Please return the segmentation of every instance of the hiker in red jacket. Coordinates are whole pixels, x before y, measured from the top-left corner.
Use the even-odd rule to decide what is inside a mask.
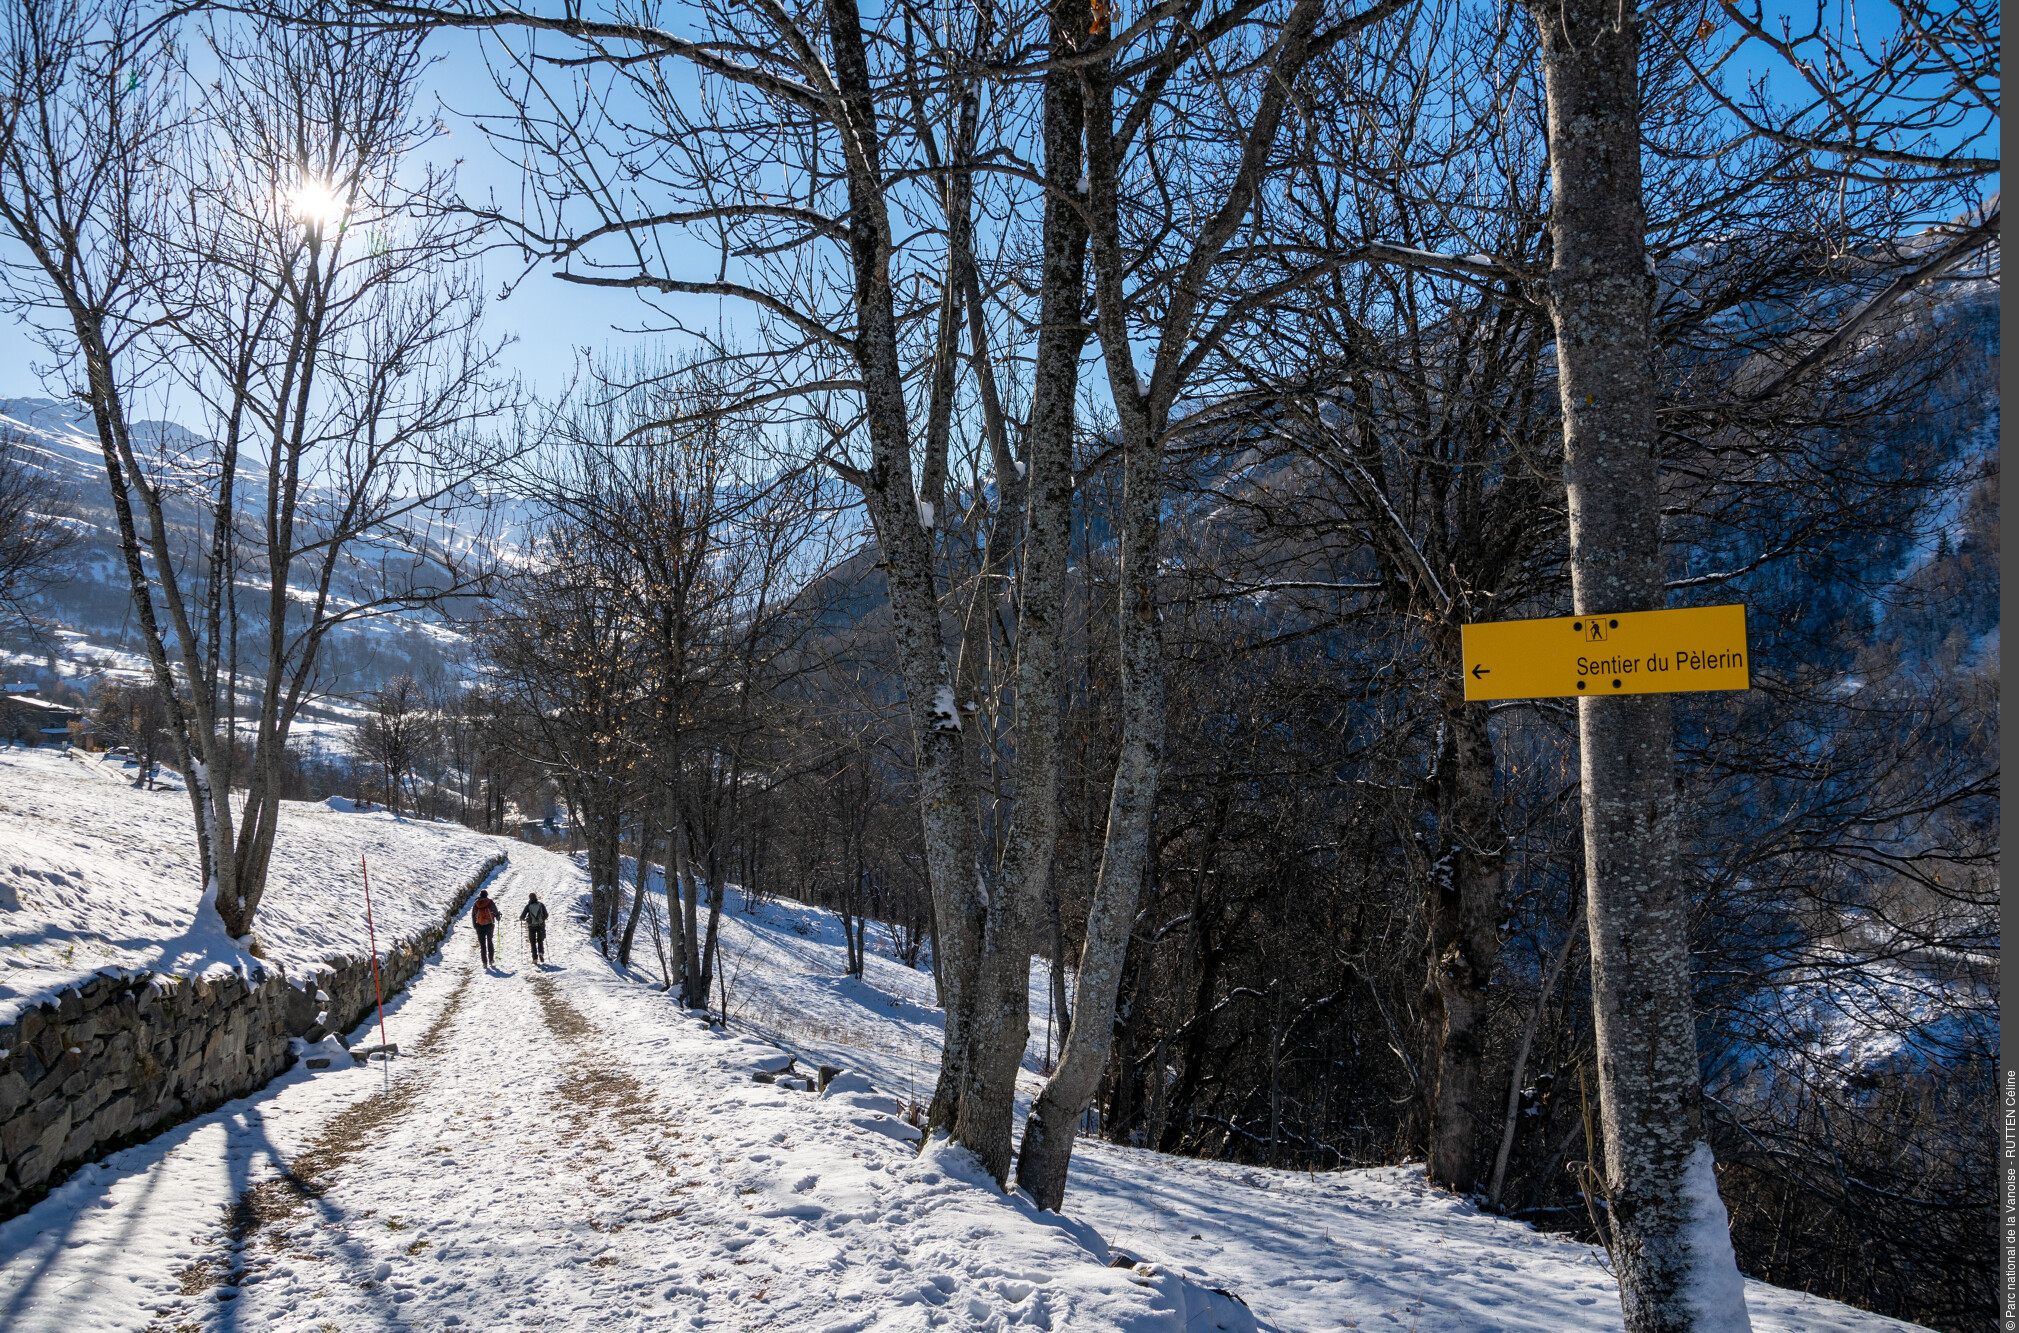
[[[472,908],[472,918],[479,941],[483,966],[488,969],[494,965],[495,959],[494,935],[498,914],[496,902],[490,898],[487,890],[480,889]]]

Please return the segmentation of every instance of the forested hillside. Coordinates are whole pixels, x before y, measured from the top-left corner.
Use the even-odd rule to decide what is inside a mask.
[[[24,602],[25,615],[0,622],[0,658],[9,682],[38,683],[48,695],[72,689],[81,704],[102,688],[145,683],[148,665],[134,616],[114,510],[87,409],[46,399],[0,400],[0,439],[7,441],[10,467],[47,485],[53,512],[70,535],[53,577]],[[466,638],[450,617],[405,607],[375,608],[393,580],[368,557],[342,562],[333,572],[334,614],[347,620],[333,628],[299,734],[340,755],[341,741],[358,719],[358,698],[401,673],[449,681],[461,678]],[[256,700],[264,683],[250,669],[267,630],[269,575],[258,552],[238,556],[231,590],[238,652],[248,667],[236,687],[248,704]],[[165,513],[179,547],[201,547],[207,528],[206,510],[188,478],[169,492]],[[148,421],[140,432],[166,460],[186,456],[203,448],[194,433],[174,423]],[[451,549],[495,542],[486,508],[473,504],[452,519]],[[311,623],[316,570],[298,567],[293,578],[291,635]],[[339,503],[334,495],[324,495],[322,506]],[[303,520],[318,523],[322,516],[311,511]]]

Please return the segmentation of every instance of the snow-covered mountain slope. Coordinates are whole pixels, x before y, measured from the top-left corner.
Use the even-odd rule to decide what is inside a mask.
[[[644,969],[618,970],[585,939],[586,874],[572,860],[516,844],[492,888],[506,914],[498,966],[481,968],[466,917],[386,1019],[404,1054],[390,1066],[290,1072],[261,1092],[78,1172],[38,1206],[0,1227],[0,1325],[18,1332],[501,1329],[637,1330],[716,1326],[850,1333],[944,1327],[1079,1330],[1413,1329],[1423,1333],[1618,1330],[1617,1293],[1594,1249],[1480,1213],[1403,1167],[1310,1175],[1179,1159],[1088,1141],[1077,1154],[1064,1217],[999,1194],[963,1151],[935,1143],[919,1154],[903,1106],[930,1077],[938,1039],[929,976],[873,952],[863,981],[842,978],[843,942],[831,916],[793,903],[729,904],[722,943],[731,1024],[726,1032],[679,1008]],[[1754,1282],[1747,1295],[1759,1333],[1869,1333],[1911,1326]],[[547,963],[535,965],[512,924],[533,891],[556,908]],[[383,850],[380,875],[422,883],[441,872],[442,846],[418,844]],[[151,851],[144,821],[115,821],[102,831],[108,850],[125,838],[135,859]],[[37,824],[32,841],[45,859],[90,829]],[[269,927],[281,932],[313,899],[300,893],[275,900]],[[787,1061],[845,1068],[821,1096]],[[313,857],[316,818],[286,827]],[[327,813],[338,829],[373,829],[370,817]]]
[[[66,679],[86,690],[100,676],[139,679],[145,672],[104,464],[88,415],[80,407],[47,399],[0,399],[0,427],[30,466],[54,479],[72,508],[72,526],[80,540],[68,559],[68,575],[43,594],[36,611],[59,628],[36,643],[18,634],[0,644],[0,668],[11,680],[35,674]],[[322,689],[305,714],[301,731],[305,738],[355,720],[344,700],[400,674],[460,663],[466,646],[462,633],[432,614],[391,614],[337,627],[320,652]],[[168,474],[181,467],[195,477],[207,452],[195,436],[172,422],[142,422],[134,428],[145,453]],[[266,633],[261,613],[269,584],[263,568],[251,567],[240,575],[238,610],[242,661],[251,662]],[[372,596],[377,563],[367,548],[332,581],[333,605],[342,606]],[[204,523],[190,497],[171,490],[165,507],[177,547],[200,550]],[[248,514],[262,501],[262,478],[249,472],[238,484]],[[440,529],[432,539],[454,543],[488,541],[484,534]],[[312,591],[300,582],[313,574],[304,564],[293,571],[295,601],[299,607]]]
[[[215,968],[240,969],[253,962],[222,931],[212,914],[197,916],[200,887],[191,809],[184,792],[135,790],[114,761],[53,749],[0,748],[0,1022],[99,971],[162,971],[193,975]],[[264,957],[297,977],[337,955],[362,956],[369,953],[359,858],[369,858],[375,926],[381,946],[436,925],[454,894],[506,843],[461,827],[334,810],[323,804],[284,802],[267,893],[255,920],[255,934]]]

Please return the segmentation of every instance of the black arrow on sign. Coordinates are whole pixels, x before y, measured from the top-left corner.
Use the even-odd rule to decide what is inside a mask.
[[[1475,665],[1471,672],[1475,679],[1481,678],[1486,674],[1490,674],[1490,670],[1481,665]]]

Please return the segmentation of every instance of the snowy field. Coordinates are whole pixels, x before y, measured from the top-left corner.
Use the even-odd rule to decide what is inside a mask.
[[[392,1066],[289,1073],[265,1090],[79,1173],[34,1210],[0,1227],[0,1327],[25,1333],[159,1329],[162,1333],[357,1330],[769,1328],[843,1333],[940,1327],[1003,1330],[1413,1329],[1423,1333],[1618,1330],[1617,1294],[1598,1254],[1431,1191],[1412,1167],[1311,1175],[1184,1160],[1086,1142],[1077,1155],[1064,1219],[996,1194],[956,1149],[916,1153],[898,1113],[911,1085],[928,1083],[937,1042],[929,976],[873,955],[864,982],[841,978],[841,937],[830,916],[786,903],[724,913],[731,1032],[713,1031],[657,990],[649,945],[627,976],[590,950],[577,912],[557,912],[547,966],[532,966],[509,925],[530,890],[558,906],[580,904],[585,878],[576,863],[533,847],[512,846],[512,864],[491,882],[507,914],[500,967],[480,969],[465,920],[387,1018],[404,1054]],[[1755,1330],[1864,1333],[1910,1326],[1755,1282],[1747,1288]],[[782,1068],[788,1056],[847,1067],[827,1096],[751,1077]],[[1142,1262],[1108,1267],[1117,1249]]]
[[[131,788],[133,771],[112,760],[46,748],[0,748],[0,1023],[100,970],[196,973],[250,962],[211,920],[196,919],[200,890],[191,806],[177,783],[157,792]],[[283,810],[268,887],[254,929],[265,957],[297,975],[333,956],[369,953],[359,858],[369,857],[376,928],[381,947],[437,923],[451,898],[487,859],[509,844],[454,826],[343,812],[318,804],[288,802]]]

